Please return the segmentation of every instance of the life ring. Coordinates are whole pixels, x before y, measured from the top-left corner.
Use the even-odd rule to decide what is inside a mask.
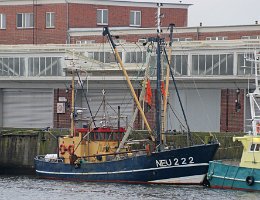
[[[252,186],[253,185],[255,180],[253,176],[247,176],[246,178],[246,182],[248,186]]]
[[[75,154],[74,153],[74,144],[72,144],[68,146],[68,153],[71,155]]]
[[[66,146],[64,145],[66,144],[61,144],[59,147],[59,151],[61,155],[64,155],[67,150]]]

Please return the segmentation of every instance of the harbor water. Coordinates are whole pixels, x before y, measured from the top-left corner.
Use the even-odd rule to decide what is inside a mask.
[[[260,194],[256,192],[255,193],[249,192],[226,190],[221,190],[211,189],[200,186],[184,186],[162,185],[138,185],[126,184],[104,183],[97,183],[75,182],[52,180],[39,179],[34,176],[20,176],[0,175],[0,200],[35,200],[33,199],[42,200],[50,199],[61,200],[105,200],[133,200],[137,199],[154,200],[161,199],[166,200],[170,199],[179,200],[196,200],[200,199],[207,200],[248,200],[246,199],[255,200],[260,199]]]

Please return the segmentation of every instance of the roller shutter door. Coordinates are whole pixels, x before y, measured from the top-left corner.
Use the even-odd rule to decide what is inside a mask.
[[[24,128],[38,128],[53,127],[53,90],[49,89],[3,89],[3,127]]]
[[[130,90],[124,90],[109,89],[107,90],[106,91],[106,100],[107,104],[106,109],[106,115],[111,117],[110,125],[116,127],[117,125],[117,120],[112,120],[113,117],[117,117],[118,107],[119,106],[120,106],[120,110],[121,116],[127,116],[127,120],[126,122],[126,118],[121,118],[121,126],[124,126],[131,121],[131,119],[133,112],[133,99],[129,91]],[[86,93],[92,113],[95,115],[99,109],[97,116],[103,116],[103,105],[100,107],[103,98],[102,95],[102,89],[98,90],[90,90]],[[83,108],[88,108],[87,105],[84,95],[81,90],[80,94],[81,96],[81,103],[76,103],[79,105],[81,104]],[[90,113],[88,109],[87,109],[83,115],[82,118],[90,117]],[[97,121],[97,126],[99,126],[101,121]]]
[[[179,90],[183,105],[191,131],[204,132],[212,131],[213,132],[220,132],[220,110],[221,90],[215,89],[212,90],[208,89],[204,89],[194,90],[187,89],[185,90]],[[172,111],[169,112],[168,119],[168,130],[174,130],[180,131],[182,128],[181,122],[185,126],[185,122],[181,110],[175,89],[170,92],[170,103],[174,111],[178,118],[174,115]],[[180,119],[181,123],[177,120]]]

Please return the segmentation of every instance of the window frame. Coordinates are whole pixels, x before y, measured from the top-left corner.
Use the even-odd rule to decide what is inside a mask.
[[[251,143],[249,147],[249,152],[259,152],[260,150],[260,144],[258,143]]]
[[[0,13],[0,29],[2,30],[6,29],[6,14],[2,13]]]
[[[55,28],[55,12],[46,12],[45,17],[45,28],[50,29],[51,28]],[[49,20],[49,25],[48,27],[47,22]],[[49,15],[49,18],[48,17]]]
[[[16,16],[16,28],[19,29],[27,29],[34,28],[34,14],[32,13],[17,13]],[[22,17],[21,26],[18,26],[18,15],[21,15]],[[33,25],[29,24],[31,26],[27,26],[26,22],[27,23],[28,21],[28,15],[29,17],[29,22],[30,24],[31,15],[32,17],[32,24]]]
[[[234,75],[234,56],[236,56],[232,53],[226,52],[220,53],[206,53],[192,54],[192,58],[191,75],[194,76],[230,76]],[[229,67],[232,66],[232,68]]]
[[[216,41],[220,40],[218,41],[228,40],[228,37],[226,36],[214,36],[212,37],[206,37],[205,41],[206,40],[211,40],[215,41],[218,40]]]
[[[130,10],[130,21],[129,25],[131,26],[140,27],[142,23],[142,20],[141,22],[142,18],[142,12],[140,11],[134,10]],[[137,24],[137,20],[138,22],[137,17],[137,13],[140,13],[140,24]],[[131,15],[133,12],[134,16],[133,25],[131,22]]]
[[[108,25],[108,9],[97,9],[96,15],[97,25]],[[101,13],[101,19],[100,17],[101,21],[99,23],[98,19],[98,15],[100,11]],[[106,22],[103,21],[105,21],[104,18],[104,13],[106,10],[107,14]]]

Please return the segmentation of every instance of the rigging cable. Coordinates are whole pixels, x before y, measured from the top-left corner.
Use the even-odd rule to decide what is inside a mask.
[[[79,81],[80,85],[84,95],[85,99],[87,103],[88,108],[90,112],[91,117],[94,125],[96,127],[95,121],[93,116],[92,113],[89,103],[87,96],[84,90],[83,83],[82,85],[81,79],[77,70],[76,71]]]
[[[203,111],[203,112],[206,116],[207,120],[209,123],[205,123],[208,125],[209,124],[213,124],[211,119],[210,118],[208,114],[209,113],[204,110],[206,109],[205,106],[206,104],[204,102],[202,98],[202,96],[201,96],[196,83],[193,77],[194,76],[191,76],[195,89],[200,99],[201,104]],[[217,139],[215,134],[213,134],[210,130],[209,133],[210,135],[214,135],[215,139]],[[182,43],[180,41],[180,45],[183,53],[184,54]],[[187,65],[188,69],[187,67],[187,72],[192,70],[189,69],[189,66]],[[186,63],[189,64],[188,60],[188,56],[187,58]],[[177,30],[176,28],[176,32],[177,34]]]
[[[191,134],[190,130],[186,116],[183,106],[177,86],[173,73],[171,67],[170,68],[170,73],[174,84],[175,90],[176,88],[176,93],[180,104],[184,119],[185,119],[185,122],[188,130],[188,134],[187,132],[189,143],[190,141],[192,145],[193,144],[192,137],[191,139]],[[163,47],[163,50],[165,55],[166,61],[167,61],[169,66],[170,66],[170,65],[167,53],[165,47]]]
[[[174,115],[179,122],[182,127],[187,130],[187,129],[183,124],[177,115],[174,111],[171,105],[169,105],[171,104],[167,102],[167,103],[169,106]]]

